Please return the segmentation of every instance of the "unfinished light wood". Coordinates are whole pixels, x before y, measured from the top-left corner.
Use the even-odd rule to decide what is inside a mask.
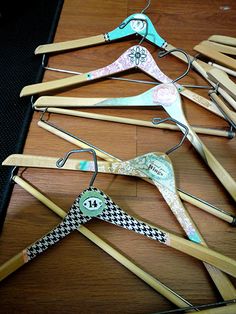
[[[84,143],[83,142],[76,139],[64,133],[59,130],[58,130],[42,121],[38,121],[38,126],[41,127],[50,132],[69,142],[82,148],[89,148],[89,146]],[[96,155],[101,158],[103,159],[108,158],[108,156],[100,151],[98,150],[96,150]],[[112,157],[110,160],[114,160]],[[109,162],[109,159],[105,159],[108,160]]]
[[[199,44],[204,45],[210,49],[213,48],[213,49],[218,51],[219,52],[232,55],[236,55],[236,47],[229,46],[221,44],[214,42],[209,41],[205,40],[207,41],[203,41]]]
[[[211,41],[222,44],[236,47],[236,38],[234,37],[227,36],[221,35],[213,35],[209,37],[208,40]]]
[[[79,226],[78,231],[112,257],[142,280],[156,291],[161,294],[174,304],[179,307],[184,307],[190,305],[190,303],[184,299],[175,292],[155,278],[138,266],[133,262],[116,250],[110,245],[84,226]],[[35,188],[22,178],[18,176],[14,176],[13,179],[16,183],[29,193],[46,206],[56,214],[63,219],[66,215],[66,212]],[[11,260],[5,265],[5,269],[3,272],[3,265],[0,269],[0,281],[19,268],[24,265],[24,261],[21,254],[19,254]]]
[[[207,72],[207,74],[212,81],[217,84],[218,82],[219,84],[219,86],[226,90],[235,100],[236,98],[236,85],[228,76],[225,72],[215,68],[214,68]]]
[[[44,92],[47,92],[55,90],[62,88],[71,87],[76,85],[87,81],[88,73],[85,74],[77,75],[61,79],[51,81],[47,82],[39,83],[31,85],[25,86],[22,90],[20,94],[20,97],[32,95],[37,94]]]
[[[216,63],[208,61],[210,62],[207,63],[215,68],[217,68],[223,71],[232,76],[236,77],[236,71],[234,71],[226,67],[220,65]]]
[[[0,281],[1,281],[14,272],[18,269],[25,264],[25,259],[24,254],[25,253],[21,252],[14,256],[2,265],[0,265]]]
[[[219,96],[215,93],[211,93],[210,97],[213,99],[224,112],[229,119],[230,120],[236,125],[236,112],[232,112],[226,105]]]
[[[235,202],[236,200],[236,182],[233,178],[219,162],[206,146],[201,140],[191,127],[188,122],[183,111],[181,99],[179,94],[174,85],[166,84],[166,89],[169,88],[169,93],[174,92],[175,88],[175,98],[172,103],[172,104],[167,106],[163,106],[166,112],[172,117],[187,127],[188,127],[188,132],[187,137],[197,151],[216,176],[221,183],[232,197]],[[180,126],[181,130],[185,133],[185,129]],[[159,87],[162,88],[164,87]]]
[[[236,304],[227,304],[227,306],[222,306],[208,309],[204,310],[199,310],[198,313],[201,314],[235,314],[236,312]]]
[[[224,118],[219,110],[215,105],[215,104],[210,101],[206,98],[198,94],[193,92],[190,90],[186,88],[183,88],[180,92],[180,94],[184,96],[188,99],[199,105],[203,108],[206,109],[211,112],[222,118]]]
[[[221,64],[234,70],[236,70],[236,60],[223,54],[212,48],[209,48],[204,45],[198,44],[200,45],[196,45],[193,49],[198,52],[220,63]]]
[[[85,112],[74,110],[59,108],[50,107],[46,109],[48,112],[53,113],[62,114],[66,115],[79,117],[91,119],[106,121],[133,125],[161,129],[165,129],[169,130],[180,131],[179,127],[175,125],[166,123],[161,123],[155,126],[152,122],[141,120],[128,118],[120,117],[109,115],[96,114],[87,112]],[[206,128],[202,127],[193,127],[193,128],[196,133],[215,136],[228,137],[230,136],[229,132],[225,130],[213,129]]]
[[[86,47],[93,46],[93,45],[105,43],[106,41],[103,34],[99,35],[79,39],[56,43],[46,44],[38,46],[35,50],[35,54],[40,54],[63,51],[68,50],[74,49],[82,47]]]
[[[99,103],[100,103],[108,99],[109,98],[89,98],[73,97],[69,97],[49,96],[40,96],[34,103],[34,108],[43,107],[43,108],[48,107],[91,107],[97,107]]]
[[[59,159],[55,157],[40,156],[21,154],[14,154],[9,156],[3,161],[2,165],[7,166],[29,167],[42,168],[58,169],[56,166],[56,161]],[[181,199],[221,219],[227,222],[232,224],[236,217],[226,211],[209,204],[202,200],[200,200],[194,196],[187,193],[178,189],[178,192]],[[106,155],[104,154],[102,158],[110,161],[98,161],[98,172],[111,173],[103,169],[110,169],[113,162],[116,163],[122,161],[115,157],[111,158],[111,155]],[[88,171],[80,168],[80,159],[68,159],[67,163],[63,167],[63,169],[70,170],[75,170]],[[142,179],[152,184],[154,183],[150,180],[139,177]],[[81,147],[82,143],[78,141],[77,146]],[[91,148],[89,145],[83,148]]]
[[[192,61],[192,66],[209,82],[215,89],[217,85],[209,79],[208,74],[207,76],[207,71],[211,70],[213,67],[210,65],[200,60],[196,59],[192,56],[188,54],[190,58]],[[219,86],[218,91],[231,106],[236,110],[236,102],[225,90],[220,87]],[[171,52],[171,54],[175,56],[179,59],[186,63],[187,61],[183,54],[176,52]],[[169,44],[165,46],[165,50],[168,51],[169,51],[175,48],[175,47],[170,44]]]

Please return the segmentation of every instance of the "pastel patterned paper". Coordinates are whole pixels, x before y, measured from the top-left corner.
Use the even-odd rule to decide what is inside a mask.
[[[92,80],[98,78],[100,78],[114,74],[128,70],[136,67],[140,69],[157,80],[163,83],[168,83],[172,80],[166,76],[159,68],[156,63],[149,51],[146,48],[138,45],[132,47],[127,50],[115,61],[109,65],[99,69],[90,72],[87,76],[87,80]]]
[[[179,197],[176,191],[174,172],[172,164],[169,158],[166,154],[162,153],[150,153],[137,157],[134,159],[122,162],[109,162],[98,165],[99,172],[111,173],[116,174],[144,177],[151,179],[159,190],[162,195],[190,239],[195,242],[200,243],[201,240],[193,224],[190,219],[186,214],[186,210]],[[94,163],[89,161],[82,161],[83,170],[87,170],[94,171]]]

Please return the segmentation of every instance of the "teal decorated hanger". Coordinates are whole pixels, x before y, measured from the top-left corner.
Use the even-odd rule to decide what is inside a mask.
[[[147,40],[155,45],[159,47],[163,47],[164,46],[166,42],[157,32],[148,16],[145,16],[147,15],[140,13],[136,13],[138,14],[133,14],[126,18],[117,28],[110,32],[106,33],[106,37],[107,41],[111,41],[130,36],[131,35],[140,35]]]
[[[35,51],[35,54],[43,54],[74,49],[91,46],[108,42],[114,41],[120,39],[125,38],[132,35],[140,35],[142,38],[147,40],[156,46],[164,48],[167,43],[157,32],[153,24],[148,16],[143,13],[134,13],[126,18],[120,25],[113,30],[104,34],[97,35],[85,38],[68,41],[48,44],[38,46]]]

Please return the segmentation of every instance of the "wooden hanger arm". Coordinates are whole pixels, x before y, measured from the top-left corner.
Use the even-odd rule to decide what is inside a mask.
[[[212,68],[217,68],[221,70],[234,77],[236,77],[236,71],[234,71],[226,67],[220,65],[216,63],[209,61],[208,64],[212,66],[214,67]]]
[[[142,68],[145,68],[149,71],[147,61],[151,60],[153,64],[154,61],[151,55],[146,48],[138,46],[133,46],[127,50],[117,59],[112,63],[106,66],[89,72],[78,75],[73,75],[73,76],[57,80],[35,84],[29,85],[24,87],[20,93],[20,97],[32,95],[44,92],[47,92],[76,85],[77,84],[105,77],[110,75],[119,73],[132,68],[137,67],[140,61]],[[152,68],[151,72],[154,71],[155,73],[158,72],[158,74],[164,75],[158,67],[159,72]],[[137,49],[139,53],[139,58],[137,61],[136,53]],[[145,67],[144,62],[147,66]]]
[[[228,107],[216,93],[211,93],[210,96],[220,107],[229,119],[236,125],[236,112],[234,112],[228,108]]]
[[[236,268],[236,261],[235,261],[228,257],[222,256],[221,254],[203,246],[184,239],[173,234],[169,234],[170,238],[170,246],[185,253],[201,260],[208,263],[225,272],[230,275],[235,276]]]
[[[4,280],[5,278],[14,272],[26,263],[25,256],[24,252],[20,252],[14,256],[2,265],[0,267],[0,281]]]
[[[188,126],[190,131],[188,137],[190,141],[196,149],[203,159],[213,172],[228,192],[230,194],[234,201],[236,201],[236,183],[234,179],[231,176],[224,168],[210,151],[191,128],[192,127]]]
[[[86,112],[74,110],[59,108],[54,108],[50,107],[46,109],[48,112],[53,113],[62,114],[72,116],[80,117],[84,118],[100,120],[104,121],[108,121],[117,123],[121,123],[133,125],[161,129],[165,129],[177,131],[181,131],[180,130],[177,125],[166,123],[161,123],[157,125],[155,125],[151,122],[142,120],[127,118],[108,115],[97,114],[93,113]],[[217,136],[230,137],[234,136],[234,133],[228,133],[230,132],[224,130],[207,128],[201,127],[193,127],[196,133]],[[38,109],[40,108],[35,108]]]
[[[200,314],[235,314],[236,312],[236,304],[227,304],[227,306],[223,306],[219,307],[220,306],[204,310],[201,310],[197,312]]]
[[[71,170],[90,171],[94,168],[93,165],[94,165],[93,161],[77,159],[68,159],[67,163],[61,168],[57,168],[56,164],[59,158],[60,157],[54,157],[40,156],[20,154],[12,154],[5,159],[1,165],[6,166],[14,165],[19,167],[34,168],[43,168],[56,169],[60,170],[62,169],[67,170]],[[97,161],[98,167],[98,171],[106,173],[108,172],[116,174],[114,170],[114,172],[109,171],[113,163],[108,161],[101,161]],[[115,162],[118,164],[120,162]]]
[[[217,87],[217,84],[211,81],[207,74],[207,72],[213,69],[214,67],[200,60],[194,60],[192,64],[199,73],[215,88]],[[219,86],[218,89],[218,91],[227,102],[236,110],[236,102],[224,89]]]
[[[209,48],[204,45],[198,44],[200,45],[196,45],[193,49],[202,54],[218,62],[223,65],[228,67],[234,70],[236,70],[236,60],[223,54],[212,48]]]
[[[209,82],[215,89],[216,85],[216,84],[210,80],[206,72],[212,69],[213,67],[210,65],[206,63],[201,61],[202,60],[194,59],[194,57],[190,55],[189,56],[192,61],[192,66]],[[231,106],[236,110],[236,102],[225,90],[220,87],[219,86],[218,91],[222,96],[223,96],[226,101],[228,101]],[[179,53],[174,52],[170,54],[172,54],[174,55],[178,58],[186,63],[186,59],[183,55]],[[168,51],[174,48],[176,48],[175,47],[169,44],[165,47],[166,52],[167,51]]]
[[[236,38],[234,37],[219,35],[213,35],[209,37],[208,40],[211,41],[222,44],[236,47]]]
[[[82,107],[82,106],[86,107],[86,106],[90,107],[96,106],[100,103],[108,99],[109,98],[89,98],[69,97],[49,96],[40,96],[35,102],[33,106],[37,108],[41,107],[45,108],[46,107]]]
[[[219,52],[232,55],[236,55],[236,47],[229,46],[225,45],[210,41],[205,40],[200,43],[200,45],[203,45],[209,48],[209,49],[213,49]]]
[[[184,96],[202,107],[202,108],[206,109],[211,112],[222,118],[224,118],[222,114],[215,104],[211,101],[210,101],[206,98],[199,95],[186,88],[183,88],[180,92],[180,94]]]
[[[95,45],[104,43],[106,42],[104,33],[100,35],[92,36],[90,37],[73,40],[62,42],[47,44],[42,45],[38,46],[35,50],[35,55],[40,54],[56,52],[74,49],[83,47],[87,47]]]
[[[62,88],[73,86],[80,83],[87,82],[89,73],[85,73],[87,74],[76,75],[69,77],[52,81],[34,84],[26,86],[21,90],[20,97],[21,97],[48,92],[56,90]]]
[[[207,72],[207,74],[212,81],[217,84],[218,82],[220,86],[221,87],[227,91],[235,100],[236,98],[236,85],[228,76],[225,72],[215,68],[214,68]]]

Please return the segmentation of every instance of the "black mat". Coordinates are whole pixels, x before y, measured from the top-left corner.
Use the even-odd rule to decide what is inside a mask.
[[[9,155],[13,153],[21,153],[23,149],[25,140],[32,115],[31,101],[29,97],[20,99],[19,96],[21,89],[26,85],[36,83],[41,81],[43,73],[41,62],[42,56],[34,56],[34,50],[40,44],[52,42],[56,28],[63,2],[63,0],[23,0],[19,1],[1,0],[0,3],[0,128],[1,132],[0,141],[0,230],[3,224],[13,184],[9,182],[12,168],[1,166],[3,160]]]

